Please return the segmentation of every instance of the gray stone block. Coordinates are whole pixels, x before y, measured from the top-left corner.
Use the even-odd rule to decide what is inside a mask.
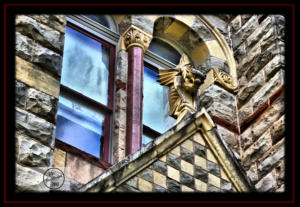
[[[29,138],[22,135],[17,135],[17,139],[18,145],[17,143],[18,149],[17,160],[21,163],[28,166],[35,167],[50,167],[52,163],[52,160],[53,150],[50,148],[41,144],[34,140]]]

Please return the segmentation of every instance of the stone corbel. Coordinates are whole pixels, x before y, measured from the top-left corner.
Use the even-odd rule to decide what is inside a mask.
[[[148,48],[152,38],[152,35],[149,34],[145,32],[137,27],[133,25],[131,25],[122,36],[121,41],[121,48],[125,50],[127,50],[131,47],[135,46],[140,47],[142,48],[144,53],[147,49]]]
[[[217,83],[221,85],[222,87],[231,92],[236,92],[237,87],[238,86],[234,84],[233,77],[227,73],[220,70],[216,68],[212,68],[206,75],[206,78],[204,82],[200,87],[200,94],[198,94],[198,96],[202,94],[205,90],[207,88],[211,85],[215,83]]]

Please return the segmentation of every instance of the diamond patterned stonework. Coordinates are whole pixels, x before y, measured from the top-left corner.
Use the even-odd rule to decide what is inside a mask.
[[[136,177],[138,181],[137,190],[144,192],[223,192],[233,192],[234,188],[227,175],[218,162],[212,151],[209,149],[207,144],[201,135],[196,134],[191,137],[172,149],[165,155],[160,158],[145,169],[141,171]]]

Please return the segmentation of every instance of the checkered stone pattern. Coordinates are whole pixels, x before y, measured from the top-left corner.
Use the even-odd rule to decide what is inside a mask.
[[[130,186],[142,192],[232,192],[236,191],[213,154],[200,134],[196,134],[188,139],[155,162],[150,166],[144,169],[136,176],[129,181],[130,183],[133,179],[135,184]]]

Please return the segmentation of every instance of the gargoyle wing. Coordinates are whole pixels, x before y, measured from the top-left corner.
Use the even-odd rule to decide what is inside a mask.
[[[158,80],[156,81],[160,82],[161,85],[163,85],[167,86],[174,83],[174,78],[177,74],[178,76],[179,70],[175,69],[161,70],[159,68],[159,71],[158,76],[157,74]]]

